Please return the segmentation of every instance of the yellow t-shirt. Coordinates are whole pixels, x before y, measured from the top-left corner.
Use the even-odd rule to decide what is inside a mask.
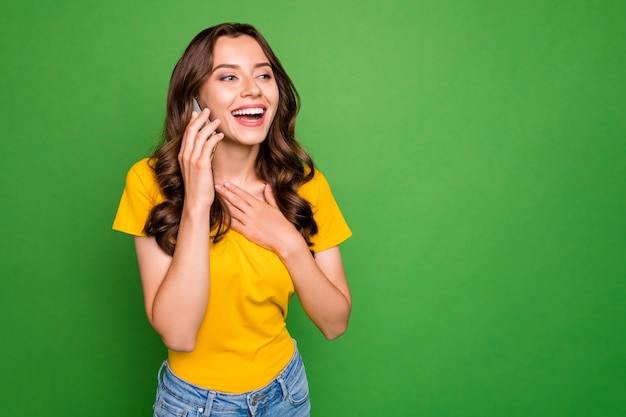
[[[294,292],[294,286],[289,273],[276,254],[257,245],[233,230],[229,230],[220,242],[210,244],[210,290],[207,310],[197,338],[195,351],[189,352],[168,351],[168,360],[172,371],[182,379],[204,388],[233,393],[245,392],[263,387],[277,375],[290,360],[294,352],[294,346],[285,324],[289,301]],[[144,224],[152,208],[164,200],[147,158],[138,162],[129,170],[117,214],[112,229],[143,237]],[[319,232],[313,238],[313,250],[319,252],[338,245],[352,235],[336,203],[326,179],[318,170],[312,179],[297,192],[311,204]]]

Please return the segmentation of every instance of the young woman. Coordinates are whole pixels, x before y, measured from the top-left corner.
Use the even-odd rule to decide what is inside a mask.
[[[222,24],[202,31],[193,39],[175,67],[170,81],[163,141],[152,157],[139,161],[130,169],[113,228],[134,236],[147,316],[168,349],[168,358],[159,371],[159,381],[154,416],[229,415],[308,416],[310,408],[307,381],[301,357],[285,323],[290,298],[296,291],[304,310],[329,341],[345,333],[351,309],[351,297],[338,245],[351,235],[325,179],[295,139],[295,121],[299,106],[297,91],[279,61],[262,35],[253,26],[242,24]],[[193,111],[195,101],[202,110]]]

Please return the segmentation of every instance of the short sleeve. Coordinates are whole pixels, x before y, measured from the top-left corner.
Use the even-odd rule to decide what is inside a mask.
[[[313,179],[300,187],[299,194],[309,202],[312,206],[314,217],[318,227],[318,233],[312,237],[312,241],[313,245],[312,250],[316,252],[320,252],[340,244],[350,237],[352,233],[341,212],[332,193],[329,185],[326,179],[322,173],[316,170]]]
[[[145,158],[133,165],[127,173],[126,182],[112,227],[115,230],[137,236],[144,236],[144,227],[147,219],[153,207],[164,200],[160,191],[160,188],[156,180],[154,172],[148,163],[148,159]]]

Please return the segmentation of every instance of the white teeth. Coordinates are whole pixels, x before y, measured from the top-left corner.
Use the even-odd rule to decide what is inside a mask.
[[[234,116],[253,115],[261,115],[265,112],[263,108],[246,108],[248,109],[237,110],[232,112],[233,117]]]

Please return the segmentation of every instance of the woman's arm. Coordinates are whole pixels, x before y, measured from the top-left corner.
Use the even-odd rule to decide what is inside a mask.
[[[202,123],[208,122],[208,109],[199,114],[194,114],[186,130],[178,157],[185,186],[185,196],[174,253],[172,257],[162,251],[153,237],[135,237],[135,243],[144,296],[145,307],[149,321],[162,338],[165,345],[170,349],[178,351],[192,351],[195,347],[197,334],[206,312],[209,290],[209,267],[210,209],[214,199],[214,191],[210,156],[213,149],[222,138],[222,134],[209,135],[219,126],[219,120],[211,122],[201,130]]]
[[[352,304],[350,292],[344,269],[340,251],[338,246],[316,253],[314,259],[309,249],[301,235],[299,237],[304,245],[295,243],[278,254],[290,273],[300,301],[304,310],[328,340],[332,340],[342,335],[347,329]]]
[[[233,219],[231,227],[252,241],[276,253],[289,271],[303,308],[309,317],[329,341],[336,338],[346,331],[351,310],[351,296],[346,278],[340,251],[338,246],[319,252],[313,257],[304,239],[292,223],[285,218],[278,208],[270,187],[266,185],[264,193],[267,204],[257,199],[237,186],[226,183],[224,187],[216,185],[216,190],[226,199]]]
[[[207,307],[209,287],[209,238],[210,228],[208,220],[199,219],[197,220],[184,216],[181,221],[175,255],[171,257],[162,251],[153,237],[135,237],[135,244],[142,284],[145,306],[148,320],[161,337],[165,345],[170,349],[178,351],[192,351],[195,347],[196,337]]]

